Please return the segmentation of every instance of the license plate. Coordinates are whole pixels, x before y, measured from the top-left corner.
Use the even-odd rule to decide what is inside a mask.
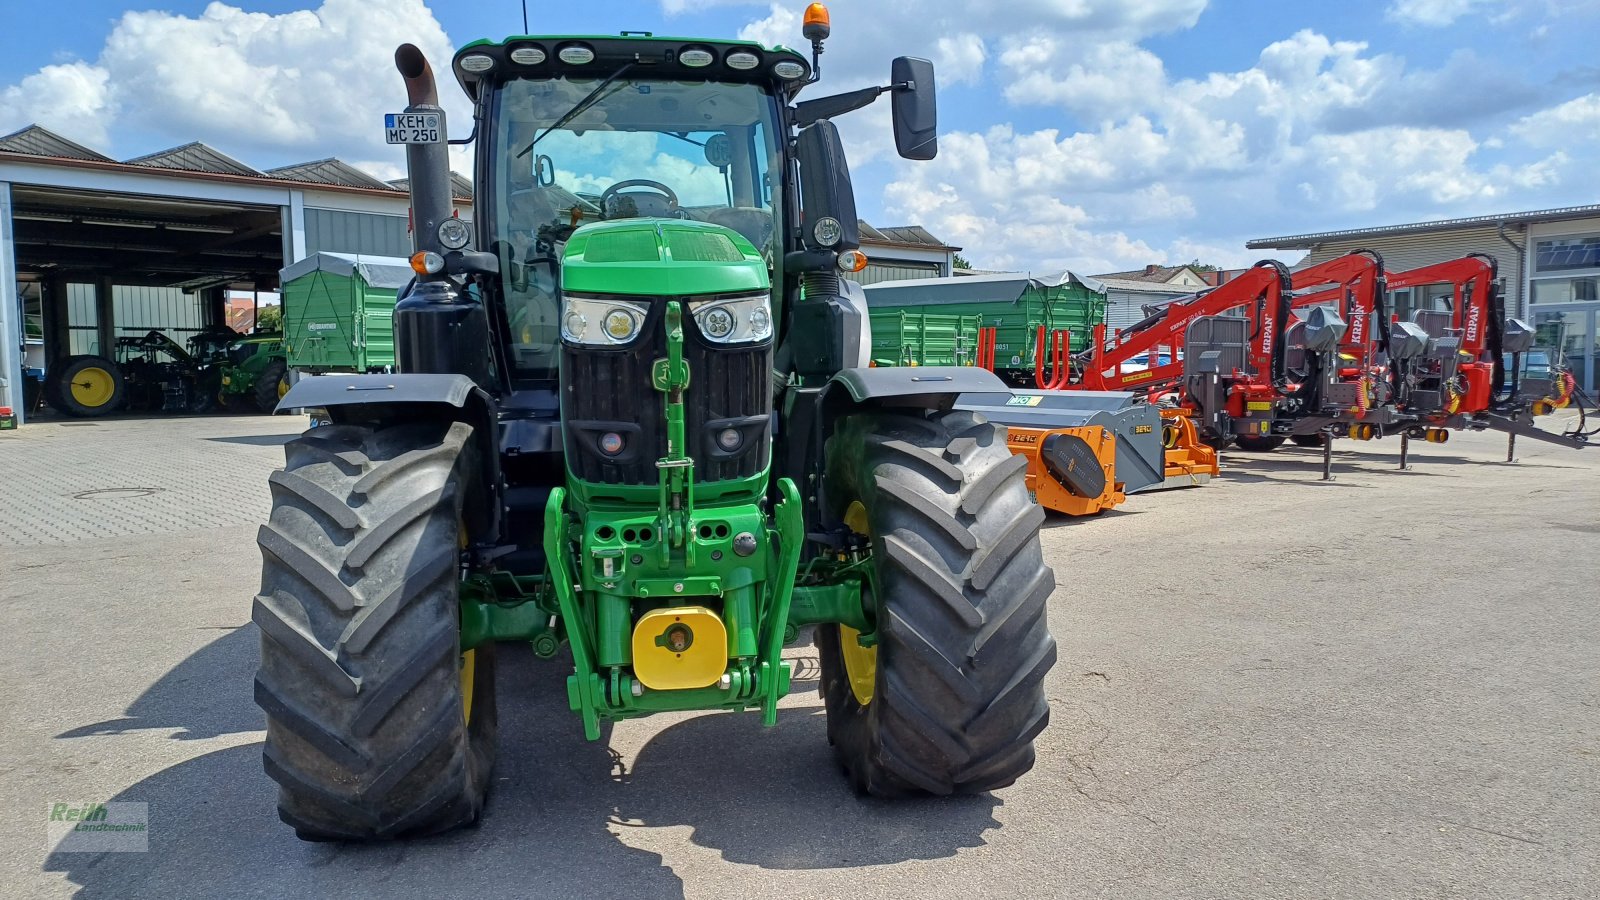
[[[399,113],[385,115],[385,132],[386,142],[390,144],[425,144],[440,143],[444,140],[441,113]]]

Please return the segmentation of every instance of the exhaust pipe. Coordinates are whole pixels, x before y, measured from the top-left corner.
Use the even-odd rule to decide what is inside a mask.
[[[441,141],[433,144],[406,144],[406,152],[412,222],[413,252],[429,251],[443,253],[436,234],[440,223],[451,216],[453,211],[450,181],[447,123],[439,103],[436,84],[430,64],[420,49],[411,43],[399,45],[395,53],[395,64],[405,83],[408,100],[407,113],[438,114],[441,125]]]

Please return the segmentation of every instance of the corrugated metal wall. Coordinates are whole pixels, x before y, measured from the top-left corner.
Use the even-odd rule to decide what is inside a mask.
[[[1457,259],[1472,252],[1489,254],[1499,262],[1499,274],[1504,281],[1504,292],[1508,314],[1525,315],[1523,257],[1500,238],[1495,226],[1423,234],[1386,237],[1377,236],[1359,240],[1332,242],[1320,245],[1297,268],[1314,265],[1358,249],[1372,249],[1382,254],[1387,271],[1398,272]],[[1524,248],[1527,237],[1523,230],[1507,228],[1507,236]]]
[[[97,354],[99,350],[97,325],[98,321],[94,285],[83,283],[68,283],[66,287],[70,354],[75,355]]]
[[[900,260],[887,260],[883,261],[869,260],[867,267],[860,273],[847,274],[843,277],[864,285],[892,281],[939,277],[943,274],[939,264],[931,262],[919,262]]]
[[[1145,318],[1144,306],[1187,295],[1189,291],[1179,290],[1168,293],[1160,292],[1130,291],[1107,287],[1106,321],[1108,333],[1134,324]]]
[[[407,217],[341,211],[307,207],[304,211],[306,236],[306,250],[308,254],[324,251],[395,257],[408,257],[412,251]]]
[[[118,337],[142,335],[151,330],[161,330],[181,345],[193,334],[203,329],[205,324],[205,313],[202,294],[198,293],[186,293],[178,288],[164,287],[113,285],[112,292],[115,332]]]

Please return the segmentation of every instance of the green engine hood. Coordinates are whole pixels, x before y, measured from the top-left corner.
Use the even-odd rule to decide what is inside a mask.
[[[766,262],[748,239],[732,229],[713,224],[682,219],[642,218],[588,224],[576,230],[566,245],[563,258],[562,289],[582,293],[603,293],[657,296],[720,293],[746,293],[769,290],[770,284]]]

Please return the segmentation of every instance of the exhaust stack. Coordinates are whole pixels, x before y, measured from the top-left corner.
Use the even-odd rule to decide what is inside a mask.
[[[395,64],[405,82],[408,99],[407,113],[428,113],[440,115],[441,142],[428,144],[407,144],[406,152],[413,234],[413,252],[429,251],[443,253],[436,234],[439,224],[453,213],[450,180],[447,121],[439,104],[436,84],[430,64],[420,49],[411,43],[399,45],[395,53]]]

